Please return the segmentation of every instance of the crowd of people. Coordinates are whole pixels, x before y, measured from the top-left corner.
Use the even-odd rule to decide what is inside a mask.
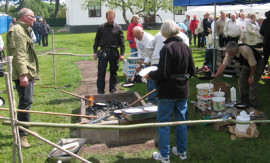
[[[174,114],[174,121],[184,121],[188,119],[187,112],[187,103],[189,95],[189,78],[195,74],[195,66],[190,47],[193,38],[194,45],[200,47],[204,46],[204,38],[206,41],[206,47],[205,64],[213,67],[213,51],[220,47],[225,47],[226,53],[224,61],[213,77],[217,77],[222,74],[225,69],[233,59],[239,61],[242,66],[239,85],[241,96],[241,102],[247,105],[254,107],[258,106],[257,95],[258,82],[269,56],[270,40],[270,11],[266,13],[266,20],[260,18],[258,23],[255,14],[246,14],[241,11],[239,19],[237,13],[231,13],[229,17],[225,12],[221,12],[220,18],[216,17],[216,24],[209,12],[204,15],[204,19],[199,20],[195,14],[192,21],[188,14],[184,22],[178,24],[171,20],[166,20],[161,27],[160,31],[154,36],[144,31],[143,27],[139,22],[139,16],[135,14],[132,18],[132,23],[128,26],[127,39],[130,45],[132,56],[138,57],[140,61],[136,71],[138,71],[148,66],[156,66],[157,70],[149,73],[144,76],[148,81],[147,86],[149,92],[156,88],[157,92],[148,97],[149,105],[158,105],[157,122],[168,122],[172,121],[171,115]],[[48,35],[50,27],[45,20],[40,19],[36,22],[34,12],[26,8],[22,8],[18,14],[18,21],[14,20],[13,24],[7,34],[7,54],[13,57],[12,65],[13,69],[12,77],[15,83],[19,98],[19,109],[30,110],[33,102],[34,81],[39,78],[39,66],[34,47],[34,39],[32,35],[34,34],[39,45],[42,37],[42,46],[48,46]],[[105,94],[105,78],[107,66],[109,61],[110,67],[109,93],[116,93],[117,77],[117,71],[119,67],[119,61],[124,60],[125,46],[125,40],[122,27],[115,22],[115,11],[109,9],[106,13],[107,21],[98,27],[93,47],[94,55],[94,59],[98,59],[97,94]],[[170,127],[158,127],[159,139],[159,152],[153,152],[153,159],[166,163],[170,163]],[[187,160],[187,125],[176,126],[176,146],[172,148],[172,152],[182,160]],[[30,147],[25,132],[20,131],[22,147],[26,148]],[[30,113],[18,113],[18,121],[30,121]],[[264,55],[264,60],[256,48],[263,47]],[[215,47],[213,39],[218,39],[217,44]],[[2,45],[0,40],[0,52],[2,49]],[[198,37],[198,43],[195,42]]]

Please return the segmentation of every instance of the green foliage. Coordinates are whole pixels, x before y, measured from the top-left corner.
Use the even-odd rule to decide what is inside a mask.
[[[123,11],[124,15],[123,14],[124,19],[128,25],[130,23],[129,20],[126,19],[126,12],[129,12],[133,14],[137,14],[143,17],[149,17],[150,13],[153,12],[154,12],[155,15],[157,11],[161,9],[161,10],[168,11],[173,11],[173,0],[126,0],[128,1],[122,0],[109,0],[111,1],[103,0],[85,0],[83,4],[82,5],[82,9],[88,9],[89,6],[99,4],[106,4],[106,6],[112,9],[119,9]]]

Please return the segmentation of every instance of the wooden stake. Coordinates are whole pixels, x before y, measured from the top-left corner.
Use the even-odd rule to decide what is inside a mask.
[[[60,91],[62,92],[73,96],[87,101],[92,102],[92,101],[86,98],[84,98],[78,95],[73,94],[69,92],[62,90]]]
[[[44,138],[25,128],[20,126],[20,128],[19,126],[20,130],[22,130],[28,133],[29,134],[30,134],[39,139],[49,144],[50,145],[51,145],[64,152],[75,158],[80,160],[81,161],[85,163],[92,163],[87,160],[73,153],[68,150],[67,150],[56,144],[55,144],[52,142]]]
[[[143,99],[151,94],[157,90],[155,89],[153,90],[142,97],[131,104],[129,105],[131,106],[135,104]]]
[[[17,159],[17,149],[18,151],[18,155],[20,163],[23,162],[22,159],[21,145],[20,142],[18,128],[15,123],[16,122],[16,118],[14,108],[14,100],[12,94],[12,92],[10,86],[10,80],[9,73],[6,72],[5,75],[6,84],[6,88],[8,93],[8,97],[10,105],[9,104],[10,109],[10,113],[11,125],[13,136],[13,163],[16,163]]]
[[[100,118],[96,116],[81,115],[77,114],[58,113],[52,112],[45,112],[37,111],[27,110],[23,110],[17,109],[16,111],[18,112],[31,113],[43,114],[52,115],[68,116],[77,117],[92,118]],[[0,108],[0,110],[5,111],[9,111],[9,109],[7,108]]]

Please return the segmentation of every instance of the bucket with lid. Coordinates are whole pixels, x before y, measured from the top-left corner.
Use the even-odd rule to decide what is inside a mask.
[[[213,98],[209,97],[204,98],[206,97],[197,96],[198,102],[198,107],[202,110],[204,111],[207,110],[208,107],[211,107],[212,99]]]
[[[213,91],[214,85],[210,83],[200,83],[202,84],[198,84],[196,85],[197,91],[197,96],[208,97],[212,97],[213,93]]]
[[[241,114],[236,117],[236,122],[248,122],[250,121],[250,117],[244,110],[239,113]],[[235,130],[239,132],[247,133],[247,130],[249,126],[249,124],[236,124],[236,126]]]
[[[214,97],[212,98],[213,104],[213,110],[217,111],[221,111],[225,109],[225,102],[226,98],[224,97]]]

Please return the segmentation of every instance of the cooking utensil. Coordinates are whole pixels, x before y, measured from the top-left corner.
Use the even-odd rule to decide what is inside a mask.
[[[156,71],[157,69],[157,67],[155,66],[151,66],[146,68],[145,68],[139,72],[139,75],[143,77],[147,74],[152,71]]]
[[[157,90],[155,89],[153,90],[142,97],[137,100],[131,104],[129,105],[131,106],[142,100],[144,98],[148,96]]]
[[[73,85],[66,85],[61,87],[47,86],[41,86],[39,87],[46,88],[50,88],[59,89],[71,87]]]
[[[4,106],[5,102],[4,97],[3,99],[0,95],[0,106]]]
[[[235,104],[235,107],[239,109],[244,109],[248,107],[247,105],[239,103]]]
[[[123,86],[121,87],[128,88],[135,86],[135,83],[131,82],[127,82],[121,85]]]
[[[91,100],[84,98],[78,95],[73,94],[69,92],[63,90],[59,91],[73,96],[87,101],[92,102]]]
[[[105,103],[97,102],[99,103],[94,103],[95,105],[103,107],[107,106],[107,104]]]

